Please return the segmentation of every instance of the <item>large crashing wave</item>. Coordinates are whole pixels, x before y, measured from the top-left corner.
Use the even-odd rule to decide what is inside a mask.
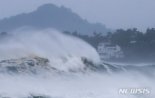
[[[66,35],[61,33],[57,31],[51,30],[46,30],[38,31],[34,30],[28,31],[18,30],[14,32],[13,32],[3,40],[0,43],[0,60],[16,59],[25,58],[23,57],[29,58],[38,57],[45,58],[49,60],[50,65],[55,68],[63,71],[67,71],[71,69],[83,69],[84,65],[81,59],[84,58],[85,58],[96,64],[100,62],[99,56],[98,55],[95,49],[85,42],[79,39],[72,36]]]

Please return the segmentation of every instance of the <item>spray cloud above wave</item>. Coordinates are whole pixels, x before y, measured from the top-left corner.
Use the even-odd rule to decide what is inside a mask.
[[[83,57],[88,59],[95,63],[99,63],[100,61],[98,54],[95,49],[85,42],[77,38],[72,36],[66,35],[55,30],[50,29],[42,30],[27,30],[19,29],[13,32],[12,32],[0,42],[0,56],[1,54],[0,60],[11,59],[18,59],[24,57],[40,57],[47,58],[51,64],[52,65],[62,70],[67,70],[68,68],[66,67],[76,67],[78,68],[83,66],[81,59]]]

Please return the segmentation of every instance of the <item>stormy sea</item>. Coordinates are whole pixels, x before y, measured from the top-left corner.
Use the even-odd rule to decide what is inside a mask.
[[[49,29],[47,30],[26,30],[21,29],[11,32],[6,36],[0,39],[0,98],[155,98],[155,64],[122,64],[108,63],[104,61],[101,61],[99,56],[95,49],[92,46],[80,39],[69,35],[66,35],[58,31]]]

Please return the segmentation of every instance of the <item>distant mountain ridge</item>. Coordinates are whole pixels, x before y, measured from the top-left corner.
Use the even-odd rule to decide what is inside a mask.
[[[33,27],[39,29],[53,28],[62,31],[68,31],[72,32],[76,31],[82,34],[91,34],[94,32],[102,32],[104,33],[110,31],[105,26],[99,23],[93,23],[95,24],[90,23],[86,20],[83,19],[78,15],[74,13],[69,9],[62,6],[63,7],[58,7],[52,4],[46,4],[41,6],[36,10],[34,11],[29,13],[25,13],[14,16],[0,20],[0,32],[6,31],[7,32],[8,32],[15,29],[26,26],[31,27]]]

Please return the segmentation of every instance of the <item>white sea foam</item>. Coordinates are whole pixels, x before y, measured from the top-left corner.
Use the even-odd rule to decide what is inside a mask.
[[[26,30],[28,31],[22,30],[21,29],[13,32],[11,32],[11,34],[9,37],[5,38],[5,40],[0,43],[0,58],[1,60],[8,59],[15,59],[25,57],[34,57],[36,56],[46,58],[50,60],[51,65],[58,69],[66,71],[70,68],[75,68],[75,69],[84,67],[83,63],[81,60],[82,57],[86,58],[95,63],[99,63],[100,61],[99,56],[95,49],[85,42],[75,37],[63,34],[57,31],[49,29],[47,30],[39,30],[41,31],[33,30]]]

